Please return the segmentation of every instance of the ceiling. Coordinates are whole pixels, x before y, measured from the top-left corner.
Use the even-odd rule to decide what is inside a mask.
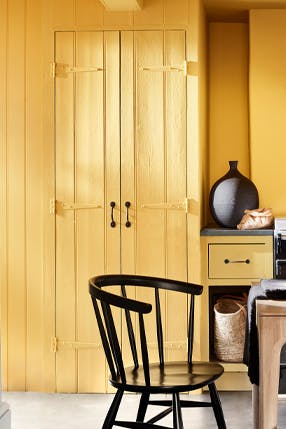
[[[286,0],[204,0],[205,7],[207,12],[207,16],[212,20],[223,19],[221,20],[227,19],[240,20],[245,21],[248,17],[248,11],[252,9],[275,9],[279,8],[283,9],[286,8]]]

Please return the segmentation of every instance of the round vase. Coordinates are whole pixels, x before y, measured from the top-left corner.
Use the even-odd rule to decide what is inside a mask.
[[[238,161],[229,161],[230,170],[214,184],[210,192],[209,203],[211,214],[218,225],[229,228],[236,228],[241,219],[246,209],[252,210],[259,207],[259,200],[257,188],[251,180],[241,174],[237,168]]]

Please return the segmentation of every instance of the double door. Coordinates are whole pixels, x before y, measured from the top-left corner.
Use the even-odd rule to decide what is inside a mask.
[[[56,355],[56,386],[58,392],[103,392],[107,390],[105,360],[88,291],[88,279],[92,276],[105,273],[133,273],[187,280],[187,238],[188,206],[186,191],[187,148],[186,143],[186,77],[184,73],[185,47],[185,31],[105,31],[101,32],[58,32],[55,36],[55,106],[56,248],[56,314],[54,348]],[[180,338],[181,326],[187,323],[186,301],[174,302],[164,298],[164,322],[169,326],[165,350],[175,359],[179,358],[184,348],[185,338]],[[174,321],[168,318],[168,307],[178,305],[180,315]],[[121,312],[117,316],[117,329],[121,327]],[[126,340],[125,332],[122,332],[122,349]],[[133,294],[138,296],[138,292],[134,289]]]

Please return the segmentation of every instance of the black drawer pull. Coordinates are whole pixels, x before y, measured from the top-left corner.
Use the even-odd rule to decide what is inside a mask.
[[[241,263],[250,264],[250,259],[240,260],[233,260],[225,259],[224,262],[225,264],[234,263]]]

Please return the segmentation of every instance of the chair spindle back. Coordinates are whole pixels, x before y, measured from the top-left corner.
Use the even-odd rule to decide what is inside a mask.
[[[125,317],[121,321],[125,320],[133,363],[135,369],[139,367],[138,346],[141,350],[141,358],[144,371],[145,382],[148,387],[150,383],[149,360],[148,342],[146,334],[144,316],[152,311],[152,304],[133,299],[127,298],[126,286],[130,286],[149,287],[154,289],[154,295],[155,307],[154,305],[158,354],[160,366],[164,366],[164,341],[160,297],[160,289],[165,290],[169,290],[186,293],[190,295],[189,303],[188,330],[187,336],[188,338],[188,363],[192,362],[193,340],[194,310],[194,296],[201,294],[202,290],[201,286],[183,282],[152,277],[147,277],[132,275],[108,275],[91,278],[89,284],[90,292],[103,346],[111,374],[112,378],[120,377],[123,384],[126,379],[124,367],[122,351],[120,346],[121,338],[117,332],[112,311],[112,307],[123,308]],[[101,288],[115,285],[119,285],[121,290],[121,295],[117,295]],[[135,319],[133,313],[137,317],[139,328],[139,339],[137,345],[134,324]],[[101,311],[98,305],[99,300],[101,303]]]

